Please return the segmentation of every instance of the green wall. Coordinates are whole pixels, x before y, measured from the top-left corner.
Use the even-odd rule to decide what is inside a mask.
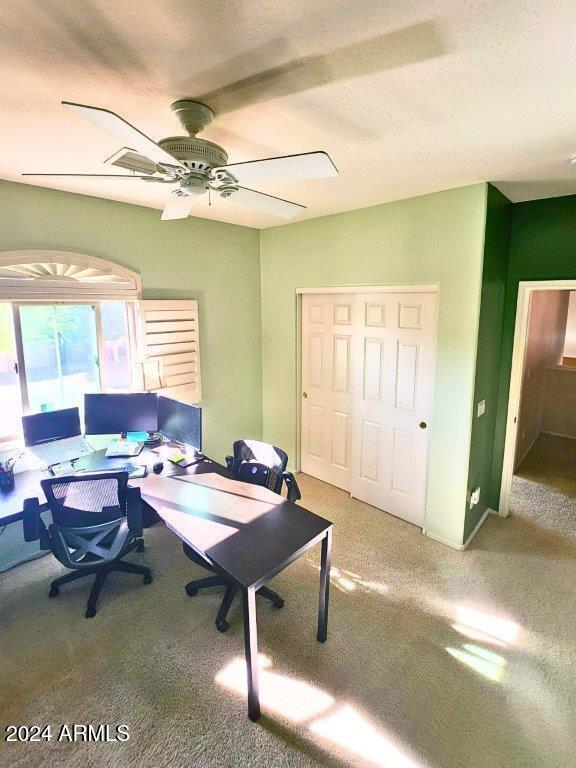
[[[458,546],[463,540],[468,471],[477,336],[479,315],[487,185],[481,184],[261,231],[261,258],[264,439],[284,447],[295,464],[297,439],[297,410],[296,347],[297,343],[296,288],[372,284],[440,284],[434,405],[431,432],[426,528],[431,535]]]
[[[516,309],[519,282],[529,280],[576,279],[576,195],[517,204],[513,205],[510,245],[510,253],[503,327],[500,389],[494,447],[494,465],[492,487],[492,498],[498,503],[500,488],[504,447]]]
[[[490,184],[488,188],[480,312],[476,366],[468,486],[464,534],[465,541],[488,508],[498,509],[498,497],[494,495],[492,484],[493,464],[493,450],[496,428],[500,377],[501,349],[506,282],[508,267],[512,205],[510,201]],[[471,492],[477,487],[481,488],[479,504],[470,509],[469,504]],[[477,418],[476,405],[483,399],[487,400],[485,414]]]
[[[159,210],[4,181],[0,181],[0,250],[44,248],[75,251],[108,259],[138,271],[142,278],[144,298],[195,298],[199,301],[202,368],[204,439],[206,453],[222,459],[237,437],[261,437],[262,424],[259,232],[253,229],[192,217],[181,221],[161,222]]]

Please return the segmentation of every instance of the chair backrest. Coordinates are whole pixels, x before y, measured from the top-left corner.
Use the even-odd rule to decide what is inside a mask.
[[[67,567],[76,568],[91,566],[95,563],[113,559],[117,556],[128,534],[127,516],[127,472],[112,472],[80,476],[74,475],[43,479],[41,484],[52,515],[53,523],[49,529],[51,548],[56,557]]]
[[[264,486],[277,493],[281,492],[283,479],[282,474],[286,469],[288,462],[288,456],[282,449],[266,443],[254,440],[239,440],[233,443],[233,457],[232,472],[240,480],[254,484]]]
[[[128,472],[111,472],[93,474],[65,476],[43,479],[41,485],[49,506],[54,524],[61,526],[71,526],[78,527],[95,525],[112,521],[126,515]]]

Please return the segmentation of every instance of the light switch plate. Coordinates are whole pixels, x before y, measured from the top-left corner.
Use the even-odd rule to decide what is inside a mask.
[[[477,407],[477,417],[478,417],[482,416],[485,412],[486,408],[486,400],[484,399],[480,401],[479,400]]]

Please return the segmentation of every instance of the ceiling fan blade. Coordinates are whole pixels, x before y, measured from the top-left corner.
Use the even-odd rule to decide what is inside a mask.
[[[153,175],[157,170],[157,166],[155,162],[127,147],[123,147],[111,156],[104,160],[104,165],[117,167],[137,173],[148,174]]]
[[[108,133],[123,141],[127,146],[131,147],[137,152],[158,163],[167,163],[173,165],[179,164],[176,159],[143,133],[115,113],[105,109],[63,101],[62,104],[69,108],[74,112]]]
[[[143,179],[150,180],[156,177],[152,177],[149,175],[139,175],[117,174],[101,174],[79,173],[23,173],[22,176],[32,176],[55,177],[75,177],[102,178],[125,179]]]
[[[234,192],[226,199],[249,207],[287,219],[293,218],[307,208],[305,206],[243,187],[238,187],[237,191]]]
[[[193,206],[194,198],[190,195],[179,195],[174,192],[169,197],[161,217],[162,220],[174,220],[187,218],[191,211]]]
[[[300,57],[269,68],[270,51],[260,47],[229,62],[225,67],[219,66],[200,74],[201,80],[216,82],[224,80],[225,84],[197,97],[201,102],[209,104],[217,114],[228,113],[259,102],[272,100],[381,71],[391,70],[414,63],[445,55],[451,48],[441,25],[434,20],[426,21],[345,45],[331,51]]]
[[[239,163],[229,164],[221,168],[214,169],[216,176],[220,170],[228,171],[242,184],[260,183],[278,181],[289,181],[337,176],[338,172],[329,155],[321,150],[315,152],[276,157]]]

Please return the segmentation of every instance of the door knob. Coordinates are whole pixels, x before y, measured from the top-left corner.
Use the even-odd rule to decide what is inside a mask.
[[[308,396],[306,392],[303,392],[302,396],[305,400]]]
[[[427,427],[427,423],[423,421],[421,421],[419,425],[421,429],[426,429]]]

